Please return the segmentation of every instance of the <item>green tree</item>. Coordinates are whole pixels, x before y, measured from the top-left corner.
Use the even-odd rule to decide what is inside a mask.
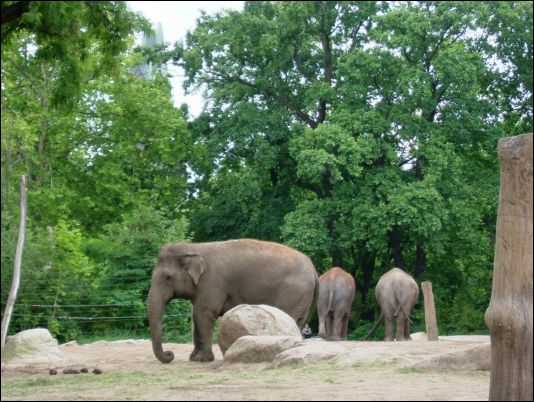
[[[467,299],[478,317],[471,327],[483,328],[480,312],[487,301],[491,269],[493,224],[496,211],[498,187],[496,140],[518,127],[510,112],[503,122],[504,99],[527,99],[531,95],[528,67],[532,36],[502,37],[503,20],[515,25],[511,32],[525,28],[533,10],[523,2],[500,3],[456,2],[379,3],[371,2],[247,2],[243,12],[228,12],[202,16],[196,28],[175,51],[175,60],[186,68],[187,88],[204,88],[211,102],[205,114],[193,124],[194,140],[203,146],[213,163],[199,182],[201,210],[227,217],[230,226],[212,227],[196,239],[223,237],[228,233],[244,235],[259,234],[267,238],[273,234],[251,229],[256,205],[266,208],[267,195],[274,193],[276,186],[258,188],[258,183],[266,183],[272,168],[282,173],[290,201],[280,226],[282,240],[309,253],[321,272],[333,265],[342,265],[356,276],[367,318],[371,317],[369,291],[381,274],[394,265],[405,268],[418,279],[435,280],[439,306],[458,306]],[[493,56],[517,67],[502,74],[491,61]],[[266,145],[271,164],[258,162],[258,142]],[[521,111],[524,127],[531,123],[528,103]],[[455,325],[450,315],[441,317],[451,331]],[[218,221],[205,219],[202,226]],[[273,115],[278,124],[269,124]]]
[[[41,44],[25,29],[12,34],[2,50],[2,267],[11,267],[16,237],[17,196],[15,176],[28,172],[29,220],[26,249],[23,260],[23,280],[11,332],[39,325],[48,327],[63,340],[100,330],[144,328],[146,292],[150,282],[149,273],[162,242],[184,239],[185,224],[182,205],[186,197],[186,164],[193,151],[183,112],[173,106],[168,78],[160,75],[149,82],[136,77],[129,69],[141,62],[138,55],[115,54],[113,70],[107,69],[105,55],[94,38],[87,45],[93,50],[77,61],[84,74],[91,68],[95,76],[84,75],[79,83],[80,95],[72,107],[64,108],[53,101],[55,87],[69,61],[56,56],[48,58],[34,49]],[[2,274],[2,289],[9,289],[10,274]],[[133,244],[126,245],[126,232],[121,231],[124,226],[131,232]],[[117,38],[125,46],[133,44],[132,37]],[[57,44],[59,33],[50,33],[52,41]],[[187,311],[189,305],[177,305],[174,309]],[[72,24],[81,16],[74,12]],[[99,243],[99,253],[90,246]],[[62,10],[72,5],[57,4]],[[118,280],[129,275],[128,281]],[[188,314],[183,322],[190,322]]]
[[[74,107],[81,96],[84,82],[104,72],[109,72],[118,67],[116,56],[133,44],[131,34],[137,31],[150,29],[147,21],[139,15],[127,10],[126,2],[118,1],[82,1],[78,2],[60,1],[53,2],[37,1],[3,1],[1,6],[2,14],[2,58],[4,58],[4,48],[9,49],[18,37],[30,36],[37,64],[55,65],[56,69],[54,78],[51,82],[51,100],[54,105],[70,108]],[[101,58],[99,63],[94,62],[95,53]]]

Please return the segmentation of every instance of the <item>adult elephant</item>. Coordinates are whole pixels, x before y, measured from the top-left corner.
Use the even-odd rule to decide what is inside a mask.
[[[346,340],[348,323],[351,308],[355,292],[355,282],[353,277],[342,269],[338,267],[333,267],[319,277],[319,296],[317,302],[317,307],[319,319],[319,336],[324,339],[333,341]]]
[[[154,354],[163,363],[170,363],[174,357],[173,352],[162,350],[162,319],[166,305],[174,298],[182,298],[191,300],[193,305],[194,340],[194,349],[190,356],[191,361],[205,362],[214,360],[211,340],[216,319],[232,308],[240,304],[266,304],[279,308],[291,316],[300,328],[305,324],[315,294],[318,294],[318,276],[310,259],[305,255],[291,248],[277,243],[245,239],[218,242],[185,244],[185,243],[165,244],[160,251],[156,265],[153,271],[148,300],[148,313]]]
[[[393,335],[394,319],[396,317],[396,334],[395,339],[398,341],[411,340],[410,333],[410,313],[417,301],[419,293],[419,289],[415,280],[406,272],[398,268],[394,268],[382,275],[376,286],[375,291],[376,298],[381,310],[379,318],[369,333],[365,336],[364,340],[369,338],[375,332],[379,325],[385,321],[386,334],[384,340],[387,341],[394,341]]]

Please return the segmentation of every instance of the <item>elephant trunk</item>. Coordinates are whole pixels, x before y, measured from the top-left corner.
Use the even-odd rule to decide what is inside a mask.
[[[148,315],[151,332],[152,346],[154,354],[157,358],[159,360],[164,363],[169,363],[174,359],[174,355],[172,351],[163,351],[162,344],[162,323],[163,315],[166,304],[162,298],[154,295],[152,288],[149,293],[148,302]]]

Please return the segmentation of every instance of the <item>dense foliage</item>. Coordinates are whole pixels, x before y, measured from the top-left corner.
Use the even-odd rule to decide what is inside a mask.
[[[486,331],[483,318],[490,296],[499,180],[496,146],[499,138],[532,131],[532,2],[245,2],[244,10],[202,16],[183,43],[154,52],[133,52],[132,32],[144,22],[126,11],[123,2],[30,2],[16,26],[4,25],[4,7],[26,2],[2,2],[2,304],[7,299],[18,227],[18,175],[27,173],[29,217],[21,286],[11,332],[42,324],[64,339],[117,330],[146,334],[146,298],[151,272],[159,246],[168,241],[208,241],[247,237],[283,242],[310,255],[319,273],[338,265],[355,276],[358,290],[349,326],[355,337],[363,334],[377,315],[373,288],[380,276],[394,265],[405,269],[419,281],[432,280],[441,333]],[[146,81],[131,73],[146,57],[183,66],[187,77],[186,88],[204,90],[207,101],[203,114],[193,119],[172,104],[168,77],[161,73]],[[189,333],[189,303],[177,302],[167,310],[166,328]],[[40,22],[65,14],[75,35],[63,35],[59,25]],[[423,325],[422,308],[415,308],[414,322]],[[112,28],[104,30],[99,15],[104,11]],[[55,3],[62,13],[49,12]],[[75,47],[80,52],[58,52]]]

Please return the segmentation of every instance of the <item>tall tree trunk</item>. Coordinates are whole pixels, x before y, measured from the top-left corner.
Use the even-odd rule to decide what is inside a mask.
[[[426,261],[426,255],[423,247],[425,242],[423,238],[417,241],[416,248],[416,259],[415,278],[417,279],[421,276],[425,269]],[[421,167],[421,161],[425,158],[421,157],[417,159],[415,166],[415,175],[417,180],[422,181],[424,178],[424,174]],[[434,116],[432,113],[431,122],[433,121]]]
[[[397,228],[393,228],[389,233],[389,242],[393,259],[394,261],[394,266],[400,268],[404,270],[405,268],[405,264],[404,259],[402,254],[402,250],[398,233]]]
[[[416,260],[415,275],[415,279],[419,279],[425,269],[426,259],[426,255],[423,248],[424,244],[424,240],[420,240],[417,242],[416,251]]]
[[[15,257],[14,266],[14,271],[12,283],[9,295],[7,300],[1,327],[1,352],[3,353],[13,307],[15,303],[20,281],[21,261],[25,235],[26,221],[26,178],[23,174],[20,179],[20,216],[19,231]]]
[[[360,261],[360,265],[362,269],[363,277],[362,281],[356,284],[361,294],[361,304],[363,307],[361,315],[361,318],[365,320],[374,320],[374,306],[372,307],[368,306],[367,294],[369,289],[371,285],[371,281],[373,276],[375,265],[376,254],[367,250],[364,245],[364,250]],[[352,275],[355,276],[355,273]]]

